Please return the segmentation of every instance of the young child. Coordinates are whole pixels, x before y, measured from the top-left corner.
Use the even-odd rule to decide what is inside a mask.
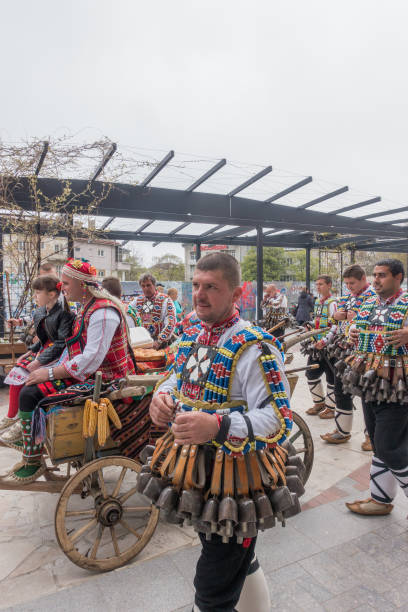
[[[17,415],[20,392],[30,373],[39,368],[57,361],[65,347],[65,340],[71,335],[73,320],[75,316],[70,310],[65,299],[61,302],[60,297],[62,284],[57,277],[43,275],[36,278],[33,282],[34,297],[38,307],[34,312],[33,317],[35,332],[38,341],[30,347],[29,351],[21,357],[3,382],[10,385],[8,414],[0,422],[0,431],[4,432],[0,439],[6,445],[14,443],[21,438],[20,424]]]

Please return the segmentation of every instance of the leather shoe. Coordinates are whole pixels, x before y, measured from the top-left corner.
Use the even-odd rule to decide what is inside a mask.
[[[327,407],[319,413],[319,418],[324,419],[330,419],[335,417],[335,410]]]
[[[371,441],[369,437],[366,434],[364,442],[361,445],[361,449],[364,451],[371,451],[373,450]]]
[[[345,502],[348,509],[355,513],[362,515],[370,516],[387,515],[393,510],[393,504],[387,503],[381,503],[376,501],[371,498],[367,498],[369,499],[352,502]]]
[[[306,409],[306,414],[311,415],[317,415],[322,411],[325,409],[325,403],[323,402],[319,403],[315,403],[312,407],[307,410]]]
[[[320,436],[323,440],[330,444],[341,444],[350,440],[351,436],[351,434],[346,435],[342,435],[337,429],[332,432],[327,433]]]

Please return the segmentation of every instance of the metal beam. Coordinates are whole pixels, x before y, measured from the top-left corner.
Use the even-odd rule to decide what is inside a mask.
[[[189,225],[191,224],[188,222],[186,222],[180,225],[170,232],[169,231],[169,235],[174,235]],[[160,241],[156,241],[158,242],[154,242],[152,246],[155,247],[159,245],[160,243]]]
[[[106,221],[104,222],[100,229],[103,230],[105,230],[112,222],[115,218],[116,217],[111,217]]]
[[[147,221],[135,231],[135,234],[138,234],[142,232],[148,227],[155,222],[153,221],[155,220],[151,220]]]
[[[338,238],[330,239],[326,240],[326,239],[320,240],[322,241],[317,240],[312,244],[312,248],[324,248],[329,247],[336,246],[349,243],[355,245],[360,242],[366,240],[370,241],[372,238],[362,235],[357,236],[349,236]]]
[[[159,173],[171,160],[174,156],[174,152],[172,149],[155,167],[150,173],[140,184],[141,187],[146,187]]]
[[[311,279],[311,249],[312,248],[308,247],[304,250],[306,250],[306,272],[305,281],[307,290],[310,291]]]
[[[392,209],[388,211],[383,211],[370,214],[364,217],[361,218],[365,220],[383,216],[387,216],[393,214],[407,211],[408,210],[408,206]],[[388,221],[391,222],[393,221]]]
[[[43,147],[42,152],[35,171],[35,175],[38,176],[45,160],[49,147],[49,141],[44,141],[43,143]]]
[[[202,238],[214,233],[215,232],[224,227],[225,227],[225,224],[219,224],[212,228],[199,235],[200,238]]]
[[[121,243],[121,247],[124,247],[129,241],[130,240],[125,240]]]
[[[313,180],[311,176],[310,176],[287,188],[265,200],[264,201],[265,203],[269,203],[273,202],[298,189],[308,184]]]
[[[337,196],[349,190],[348,186],[345,186],[323,196],[317,198],[300,206],[296,207],[297,210],[306,209],[311,207],[319,203],[327,200]]]
[[[96,180],[112,157],[116,151],[117,149],[117,145],[116,143],[112,143],[109,149],[105,154],[101,162],[90,179],[91,183],[92,183]]]
[[[232,197],[246,188],[259,180],[266,175],[272,171],[272,166],[268,166],[240,185],[227,194],[228,197]]]
[[[371,199],[361,202],[332,211],[335,215],[345,212],[358,208],[361,208],[367,206],[371,204],[376,203],[381,201],[381,198],[382,197],[378,196]]]
[[[227,230],[223,232],[217,232],[215,235],[211,236],[217,240],[217,241],[230,237],[235,237],[244,234],[253,229],[255,228],[251,227],[246,228],[240,227],[233,229]]]
[[[209,170],[198,179],[191,185],[186,189],[187,192],[191,192],[193,191],[224,166],[226,165],[226,159],[224,158],[218,162]]]
[[[196,243],[196,261],[198,261],[201,257],[201,243],[202,242],[198,241]]]

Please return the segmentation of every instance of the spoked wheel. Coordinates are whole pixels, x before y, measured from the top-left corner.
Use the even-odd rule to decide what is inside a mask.
[[[293,425],[289,439],[296,449],[296,454],[302,458],[306,469],[305,482],[307,481],[310,475],[313,464],[314,456],[314,446],[312,436],[307,423],[294,411],[292,411],[293,419]]]
[[[137,476],[141,468],[140,464],[128,458],[112,456],[95,460],[85,465],[69,480],[63,489],[57,505],[55,516],[55,529],[58,542],[61,548],[71,561],[81,567],[89,570],[108,571],[122,566],[136,556],[146,545],[154,533],[159,517],[159,511],[148,499],[136,491]],[[78,490],[82,490],[82,494],[77,496]]]

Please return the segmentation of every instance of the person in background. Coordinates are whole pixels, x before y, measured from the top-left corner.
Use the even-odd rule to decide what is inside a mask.
[[[156,290],[157,288],[158,293],[163,293],[164,295],[165,291],[164,285],[160,284],[162,283],[157,283],[156,286]]]
[[[311,320],[311,316],[313,312],[314,308],[314,301],[312,297],[305,287],[302,289],[298,299],[298,302],[296,312],[296,319],[299,325],[303,325]]]
[[[105,277],[102,282],[102,287],[108,291],[112,295],[122,300],[122,288],[120,280],[116,277]],[[124,302],[124,306],[126,314],[126,319],[129,328],[138,327],[142,327],[142,322],[140,317],[134,308],[130,304],[126,305]]]
[[[157,349],[164,348],[171,343],[177,322],[175,308],[171,299],[166,295],[158,291],[155,277],[148,273],[144,273],[138,281],[144,294],[138,296],[131,304],[135,309],[141,318],[143,327],[146,328],[154,340],[153,348]]]
[[[183,317],[184,312],[182,307],[179,301],[178,300],[178,292],[176,288],[169,288],[167,293],[168,295],[172,300],[173,301],[176,313],[177,321],[181,321]]]

